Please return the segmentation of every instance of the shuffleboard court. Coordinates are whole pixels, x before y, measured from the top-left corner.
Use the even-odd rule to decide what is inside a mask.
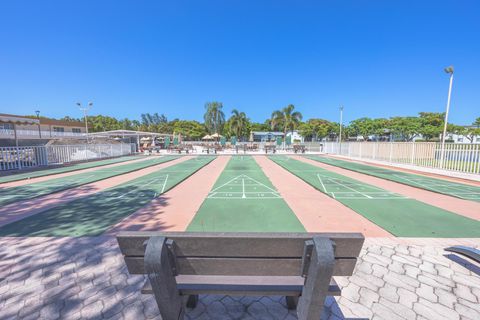
[[[87,197],[81,198],[4,226],[0,228],[0,236],[97,236],[101,234],[111,226],[169,190],[215,159],[213,156],[200,156],[162,169]]]
[[[305,232],[305,229],[294,213],[268,179],[256,162],[251,156],[233,156],[217,180],[215,184],[188,227],[187,231],[239,232]]]
[[[270,159],[320,191],[330,196],[394,235],[402,237],[441,237],[464,238],[480,236],[480,221],[472,219],[411,199],[336,173],[284,156],[272,156]]]
[[[167,156],[163,157],[154,158],[139,162],[117,166],[111,168],[99,169],[93,171],[81,173],[65,177],[57,178],[46,181],[15,187],[7,188],[0,188],[0,205],[4,205],[46,195],[102,180],[153,166],[162,163],[176,159],[180,156]]]
[[[392,170],[385,168],[379,167],[353,162],[336,159],[320,156],[306,156],[306,158],[345,169],[369,175],[388,180],[423,189],[459,198],[466,200],[470,200],[480,202],[480,187],[473,186],[440,179],[406,172]]]
[[[97,167],[118,163],[134,160],[143,158],[140,156],[127,156],[125,157],[103,160],[92,161],[88,162],[50,169],[46,168],[36,171],[27,172],[8,175],[0,178],[0,184],[10,182],[46,176],[63,173],[77,171],[85,169]]]

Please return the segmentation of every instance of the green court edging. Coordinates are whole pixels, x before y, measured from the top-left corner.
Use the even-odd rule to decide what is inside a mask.
[[[343,168],[349,170],[369,175],[392,181],[411,186],[459,198],[466,200],[470,200],[480,202],[480,187],[477,187],[449,181],[425,176],[378,167],[352,162],[318,156],[306,156],[306,158],[327,164]]]
[[[33,198],[42,196],[80,186],[124,174],[136,171],[162,163],[176,159],[180,156],[164,156],[143,161],[117,166],[110,168],[100,168],[96,170],[88,172],[80,173],[66,177],[56,178],[46,181],[15,187],[0,189],[0,205],[4,205]]]
[[[252,156],[233,156],[217,180],[215,184],[188,227],[187,231],[236,232],[305,232],[305,229],[294,213],[283,199],[255,161]]]
[[[102,160],[98,160],[75,164],[57,168],[49,169],[48,167],[35,171],[20,173],[16,173],[2,177],[0,177],[0,184],[3,183],[12,182],[21,180],[34,178],[69,172],[112,164],[124,162],[142,158],[142,156],[129,156],[112,159]]]
[[[480,237],[480,222],[424,203],[350,178],[285,156],[271,156],[270,159],[317,189],[343,204],[394,235],[401,237],[450,237],[454,238],[463,237]]]
[[[161,169],[149,174],[119,185],[83,198],[78,199],[51,209],[9,224],[0,228],[0,236],[97,236],[103,233],[110,227],[136,211],[183,181],[200,169],[212,161],[216,157],[208,156],[198,157]],[[168,199],[163,200],[168,204]]]

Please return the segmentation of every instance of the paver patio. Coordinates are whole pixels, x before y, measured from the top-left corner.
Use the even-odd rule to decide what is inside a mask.
[[[98,237],[66,238],[0,238],[0,319],[141,319],[145,318],[160,319],[153,297],[141,295],[139,290],[143,282],[143,276],[129,276],[114,237]],[[325,319],[480,319],[480,266],[455,255],[447,254],[442,248],[455,244],[460,244],[480,247],[480,239],[429,239],[367,238],[353,277],[337,279],[343,290],[341,297],[327,299]],[[199,306],[187,313],[188,319],[296,319],[294,312],[288,312],[282,297],[249,297],[201,296]]]

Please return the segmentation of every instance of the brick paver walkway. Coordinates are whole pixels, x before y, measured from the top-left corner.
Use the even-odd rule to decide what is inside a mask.
[[[144,277],[128,275],[114,238],[107,237],[89,238],[0,238],[0,319],[127,319],[160,318],[152,296],[142,296],[139,292]],[[354,275],[349,278],[339,278],[338,282],[343,288],[342,297],[327,299],[326,319],[449,319],[480,319],[480,266],[454,255],[447,254],[442,248],[454,244],[462,244],[480,247],[480,240],[430,239],[399,239],[369,238],[366,242]],[[282,297],[248,297],[202,296],[198,307],[188,312],[188,319],[295,319],[294,313],[287,310]]]

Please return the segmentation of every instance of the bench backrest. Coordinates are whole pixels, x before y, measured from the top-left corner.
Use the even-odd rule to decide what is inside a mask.
[[[227,233],[155,232],[121,232],[116,237],[125,260],[128,270],[132,274],[145,274],[144,262],[145,248],[146,241],[153,236],[159,236],[167,238],[170,244],[170,250],[174,255],[177,274],[192,275],[285,276],[295,276],[302,275],[306,270],[305,261],[312,249],[311,243],[314,236],[329,238],[334,244],[335,265],[333,271],[334,276],[351,276],[364,241],[363,235],[359,233]]]

